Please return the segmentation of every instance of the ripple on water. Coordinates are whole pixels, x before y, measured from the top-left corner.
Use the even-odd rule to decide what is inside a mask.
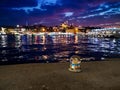
[[[95,57],[97,61],[99,58],[99,60],[104,57],[109,57],[111,58],[116,57],[120,57],[120,39],[101,38],[92,38],[73,36],[67,36],[61,37],[45,35],[40,35],[28,36],[30,35],[15,36],[1,35],[0,38],[0,63],[5,62],[3,63],[10,62],[20,63],[31,62],[43,62],[44,59],[44,62],[50,61],[52,62],[62,60],[68,60],[73,55],[78,55],[84,58],[87,57]]]

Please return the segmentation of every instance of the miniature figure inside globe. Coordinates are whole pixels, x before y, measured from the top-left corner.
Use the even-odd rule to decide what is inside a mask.
[[[71,57],[70,60],[70,66],[69,71],[76,72],[80,72],[81,70],[81,64],[80,66],[82,58],[78,57],[80,56],[75,55]]]

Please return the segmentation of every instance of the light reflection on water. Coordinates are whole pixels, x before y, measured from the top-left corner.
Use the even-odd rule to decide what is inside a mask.
[[[76,54],[82,57],[94,57],[97,59],[95,60],[100,60],[100,58],[104,57],[115,58],[120,57],[120,39],[102,38],[101,38],[81,37],[77,35],[50,35],[45,34],[41,35],[19,35],[13,36],[15,35],[1,35],[0,38],[0,62],[18,62],[18,61],[23,63],[26,62],[39,62],[44,60],[49,61],[53,61],[58,60],[56,61],[63,60],[68,60],[72,55]]]

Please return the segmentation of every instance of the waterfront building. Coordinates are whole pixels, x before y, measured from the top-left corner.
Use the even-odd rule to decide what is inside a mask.
[[[88,35],[98,37],[120,37],[120,28],[104,28],[100,29],[92,29],[91,32],[88,33]]]

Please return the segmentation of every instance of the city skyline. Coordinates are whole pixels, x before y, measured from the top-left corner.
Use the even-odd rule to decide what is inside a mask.
[[[72,1],[74,0],[10,0],[1,0],[0,3],[0,12],[1,10],[0,17],[0,25],[18,25],[16,24],[22,25],[26,25],[26,23],[30,24],[31,25],[37,24],[41,24],[49,26],[53,26],[58,25],[63,22],[66,21],[70,22],[68,23],[73,23],[77,25],[87,26],[94,25],[111,24],[120,23],[120,4],[119,0],[80,0]]]

